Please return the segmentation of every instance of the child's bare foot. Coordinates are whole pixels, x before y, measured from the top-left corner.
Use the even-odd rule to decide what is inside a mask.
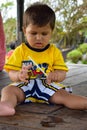
[[[3,102],[0,102],[0,116],[10,116],[15,114],[15,109],[10,107],[7,103]]]

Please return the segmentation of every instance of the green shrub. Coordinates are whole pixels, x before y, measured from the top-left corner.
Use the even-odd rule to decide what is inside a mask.
[[[87,64],[87,61],[82,61],[83,64]]]
[[[78,50],[82,52],[82,54],[83,54],[87,53],[87,43],[85,43],[81,44],[78,48]]]
[[[12,49],[10,47],[6,47],[6,52],[8,52]]]
[[[82,55],[82,54],[79,50],[75,49],[76,50],[73,50],[67,53],[67,60],[69,60],[74,63],[77,63],[80,59],[81,61]]]

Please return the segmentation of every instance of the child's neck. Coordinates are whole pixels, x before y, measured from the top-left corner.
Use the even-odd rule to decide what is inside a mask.
[[[39,49],[31,47],[29,43],[27,42],[25,42],[26,46],[32,50],[35,51],[40,52],[44,51],[49,48],[50,44],[49,44],[42,49]]]

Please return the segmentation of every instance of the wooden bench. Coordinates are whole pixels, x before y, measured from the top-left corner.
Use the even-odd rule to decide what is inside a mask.
[[[73,110],[71,110],[63,106],[59,105],[52,105],[40,104],[32,103],[30,104],[26,104],[20,105],[16,107],[16,113],[14,116],[4,117],[0,117],[0,130],[38,130],[75,130],[87,130],[87,111]],[[85,65],[71,65],[69,64],[70,71],[67,74],[66,80],[63,83],[70,86],[70,84],[73,88],[73,93],[79,94],[80,95],[87,96],[87,66]],[[9,78],[8,77],[7,73],[3,71],[4,72],[0,72],[0,89],[5,86],[9,84],[11,82]]]

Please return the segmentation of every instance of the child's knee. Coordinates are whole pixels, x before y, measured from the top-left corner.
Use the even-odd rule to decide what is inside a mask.
[[[7,87],[3,87],[1,91],[1,94],[7,92],[9,92],[10,88],[11,87],[5,86]]]
[[[1,94],[4,93],[9,93],[10,91],[10,94],[13,90],[12,86],[7,86],[3,88],[2,87]]]

